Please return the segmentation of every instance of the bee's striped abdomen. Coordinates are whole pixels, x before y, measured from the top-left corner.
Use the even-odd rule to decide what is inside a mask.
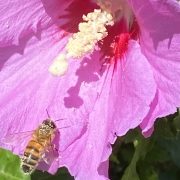
[[[44,147],[41,144],[34,140],[30,140],[25,150],[24,155],[22,159],[22,163],[21,166],[24,173],[29,173],[29,174],[33,172],[37,166],[39,161],[41,158]]]
[[[45,119],[34,132],[32,135],[32,141],[31,139],[25,149],[23,157],[21,159],[21,167],[24,173],[29,174],[30,174],[35,170],[38,165],[39,161],[43,158],[45,154],[51,146],[52,141],[54,138],[56,130],[56,126],[52,120],[50,119]]]

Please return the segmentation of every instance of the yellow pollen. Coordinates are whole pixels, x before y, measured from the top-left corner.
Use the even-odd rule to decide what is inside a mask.
[[[51,73],[58,76],[63,75],[66,71],[68,67],[68,58],[80,58],[87,54],[88,53],[92,53],[98,41],[100,41],[108,35],[107,31],[106,26],[110,25],[110,26],[114,25],[113,17],[112,17],[111,13],[107,12],[108,11],[103,11],[100,9],[95,9],[93,12],[89,13],[85,16],[84,14],[83,17],[83,22],[81,22],[78,26],[78,32],[73,34],[71,38],[69,38],[68,42],[65,49],[66,49],[66,54],[60,55],[56,58],[51,66],[50,65],[49,72]]]
[[[61,54],[57,56],[52,64],[50,65],[49,70],[50,73],[56,76],[61,76],[65,74],[68,68],[68,62],[66,56],[63,54]]]
[[[81,22],[79,25],[79,32],[74,34],[73,35],[69,40],[67,45],[66,48],[68,55],[74,58],[80,58],[85,55],[85,54],[90,53],[94,50],[96,43],[104,38],[108,35],[106,27],[108,25],[113,25],[113,19],[110,13],[105,12],[107,11],[103,11],[100,9],[95,9],[94,11],[86,15],[88,16],[83,15],[83,18],[84,22]]]

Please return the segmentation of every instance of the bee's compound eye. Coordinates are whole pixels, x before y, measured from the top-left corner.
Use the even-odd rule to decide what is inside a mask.
[[[52,120],[50,123],[50,125],[54,130],[56,127],[56,126]]]
[[[48,119],[46,120],[45,121],[44,119],[43,124],[50,127],[51,128],[55,129],[56,127],[56,126],[52,120]]]
[[[44,119],[43,124],[48,125],[49,125],[50,121],[49,120],[45,120]]]
[[[26,165],[22,165],[22,169],[24,173],[31,173],[32,171],[31,167],[30,167]]]

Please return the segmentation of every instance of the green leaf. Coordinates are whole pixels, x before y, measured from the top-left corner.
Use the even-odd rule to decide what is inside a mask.
[[[175,127],[176,127],[177,131],[180,131],[180,114],[178,113],[179,114],[175,117],[173,122]]]
[[[148,153],[145,160],[147,163],[155,163],[153,164],[164,162],[170,160],[170,158],[168,152],[166,151],[160,146],[159,145],[156,141],[155,143],[153,143],[152,149]]]
[[[111,161],[117,164],[117,165],[120,164],[120,163],[116,155],[112,153],[110,157],[110,161]]]
[[[171,119],[171,121],[166,118],[165,118],[158,120],[156,126],[154,134],[154,138],[158,139],[165,138],[173,138],[174,136],[174,134],[171,127],[171,122],[173,122]]]
[[[156,171],[155,172],[154,167],[149,164],[148,165],[145,161],[143,162],[142,161],[138,162],[138,163],[140,167],[138,168],[139,176],[141,180],[158,180],[158,175]]]
[[[20,160],[18,156],[14,155],[9,151],[2,149],[0,149],[0,180],[30,180],[30,176],[26,175],[21,171],[20,166]]]
[[[160,172],[159,176],[159,180],[178,180],[179,179],[176,172],[175,172],[171,169],[170,171],[166,171]]]
[[[138,138],[139,134],[138,130],[136,129],[134,130],[130,130],[126,135],[124,138],[124,142],[126,143],[130,143],[133,142]]]
[[[142,160],[145,156],[148,150],[149,145],[149,141],[148,140],[143,138],[144,137],[140,137],[139,140],[136,141],[136,147],[134,155],[131,162],[128,167],[127,167],[123,176],[121,180],[132,180],[130,179],[136,180],[140,180],[139,176],[136,169],[137,163],[141,157]]]
[[[180,134],[179,132],[175,138],[165,139],[161,139],[158,141],[161,146],[161,147],[165,148],[163,149],[170,153],[170,155],[175,164],[180,168]]]
[[[127,168],[125,171],[124,176],[123,174],[122,180],[130,180],[131,179],[136,180],[140,180],[138,175],[136,171],[136,165],[137,161],[135,157],[135,160],[134,157],[131,163]]]

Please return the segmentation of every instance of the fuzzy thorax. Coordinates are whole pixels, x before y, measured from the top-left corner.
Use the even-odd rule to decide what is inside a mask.
[[[78,32],[73,34],[71,38],[69,39],[65,49],[66,49],[66,53],[65,54],[61,54],[57,56],[52,64],[49,69],[49,72],[53,74],[58,76],[62,75],[67,71],[68,67],[68,58],[81,58],[85,55],[92,52],[94,49],[97,43],[107,36],[108,34],[106,27],[108,25],[112,26],[114,23],[111,13],[107,12],[108,11],[103,11],[100,9],[96,9],[92,12],[87,14],[87,16],[83,15],[83,22],[80,23],[78,27]]]

